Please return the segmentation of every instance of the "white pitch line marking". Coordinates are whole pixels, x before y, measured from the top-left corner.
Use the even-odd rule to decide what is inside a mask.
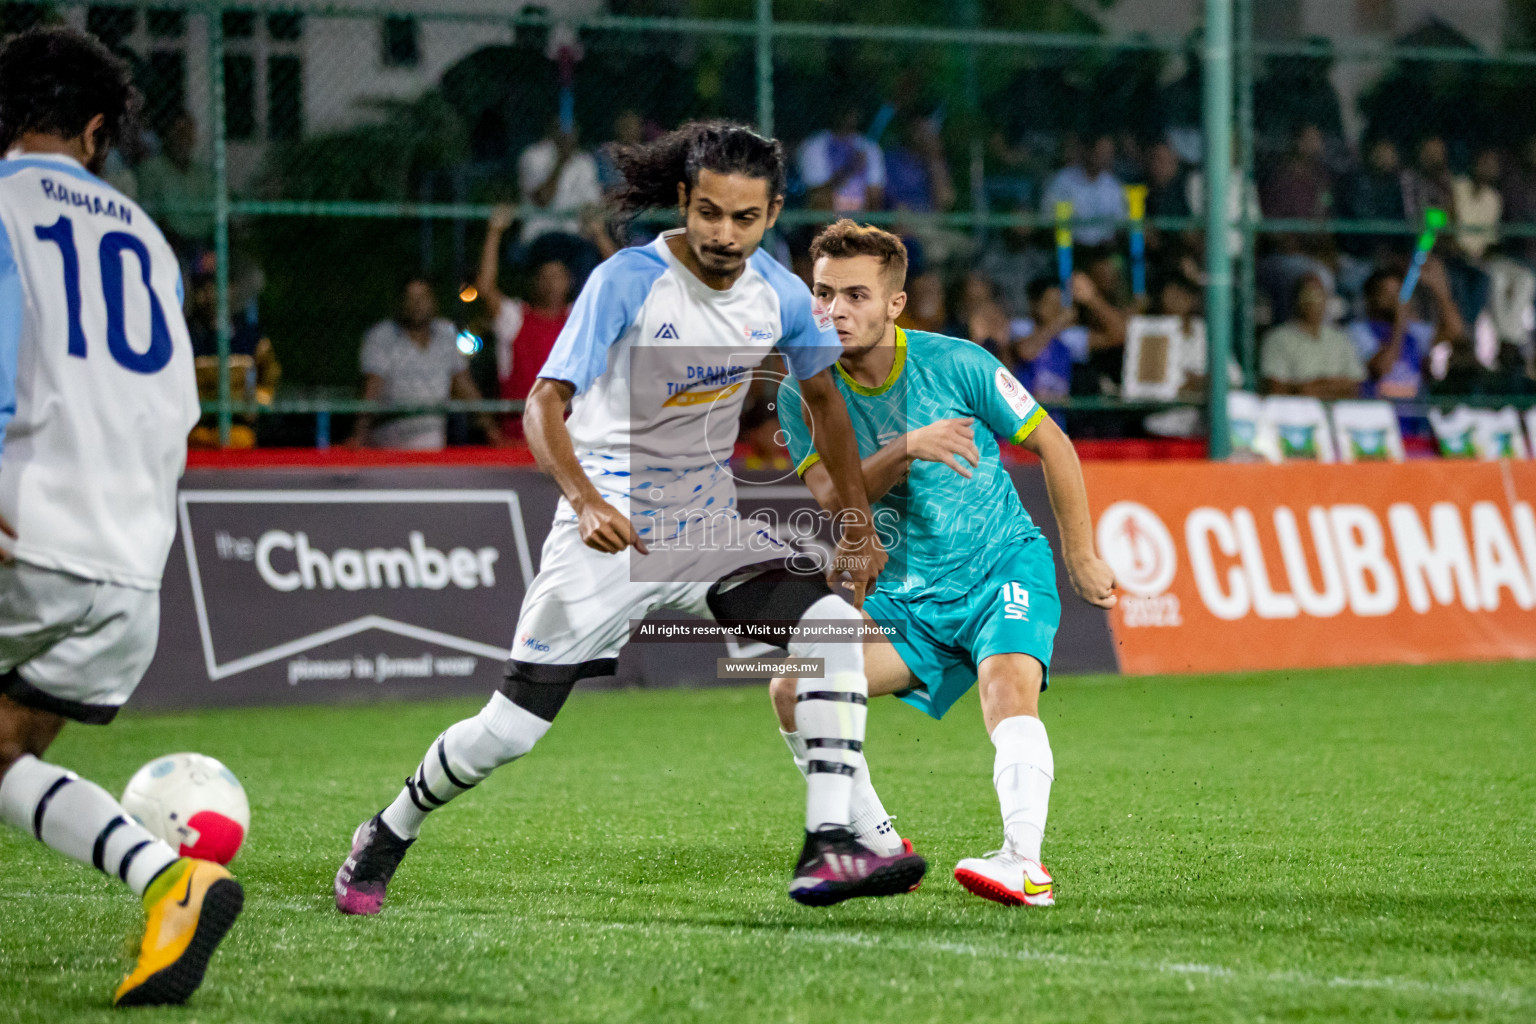
[[[1128,968],[1153,973],[1196,975],[1224,981],[1310,987],[1371,989],[1495,1000],[1523,1006],[1531,994],[1523,987],[1481,982],[1445,984],[1410,978],[1380,977],[1321,976],[1299,971],[1246,971],[1210,964],[1104,958],[1049,951],[987,948],[970,944],[932,940],[906,941],[871,935],[787,930],[781,936],[785,941],[886,948],[912,952],[944,953],[975,958],[1049,963],[1067,967],[1121,970]],[[668,928],[745,937],[749,934],[765,934],[756,930],[730,926],[660,921],[641,924],[614,922],[593,925],[596,930],[644,930],[650,928]]]

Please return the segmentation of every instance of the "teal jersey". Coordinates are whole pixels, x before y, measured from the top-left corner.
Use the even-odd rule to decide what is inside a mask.
[[[941,335],[897,329],[896,356],[889,378],[880,387],[865,387],[850,378],[839,362],[833,375],[844,396],[863,459],[904,434],[942,419],[972,417],[980,463],[968,480],[943,462],[913,461],[908,476],[872,505],[891,560],[880,578],[878,590],[895,594],[949,596],[964,594],[982,579],[1004,551],[1040,536],[1001,461],[996,434],[1017,443],[1025,439],[1045,417],[1045,411],[997,359],[975,343]],[[779,388],[777,410],[788,448],[801,476],[819,459],[805,415],[797,381],[787,378]]]

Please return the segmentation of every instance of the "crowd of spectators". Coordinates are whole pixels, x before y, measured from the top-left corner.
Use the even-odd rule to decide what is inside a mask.
[[[1102,409],[1122,394],[1127,329],[1137,316],[1164,315],[1194,324],[1202,318],[1204,175],[1186,132],[1150,138],[1105,133],[991,142],[1009,187],[985,187],[989,213],[1030,214],[1033,223],[958,231],[936,217],[960,205],[942,115],[867,109],[844,102],[827,125],[791,147],[791,207],[850,216],[879,212],[907,239],[911,260],[904,326],[962,336],[990,349],[1044,402],[1098,399],[1070,417],[1075,434],[1140,434],[1150,428],[1145,415],[1115,415]],[[1432,134],[1405,148],[1388,136],[1365,139],[1355,151],[1316,124],[1303,122],[1247,177],[1234,165],[1228,209],[1232,258],[1240,257],[1243,221],[1258,222],[1253,348],[1240,338],[1232,360],[1251,374],[1233,382],[1267,393],[1413,400],[1450,393],[1532,393],[1532,330],[1536,320],[1536,237],[1504,235],[1507,224],[1536,225],[1536,137],[1514,152],[1454,145]],[[436,314],[433,283],[417,279],[402,289],[400,310],[367,332],[359,363],[366,397],[424,403],[454,397],[524,398],[588,273],[621,245],[649,240],[645,224],[615,226],[605,212],[604,194],[616,183],[608,147],[583,144],[577,129],[554,124],[516,156],[516,203],[498,207],[487,226],[471,307],[460,326]],[[189,313],[212,324],[200,303],[208,279],[211,175],[196,159],[197,124],[185,113],[172,118],[154,153],[138,162],[130,186],[184,255],[190,280]],[[419,415],[359,420],[352,443],[412,447],[444,444],[444,417]],[[1398,295],[1426,209],[1444,209],[1449,219],[1409,301]],[[264,366],[264,397],[270,398],[275,360],[252,315],[232,326],[237,354]],[[1061,202],[1070,204],[1074,220],[1071,274],[1062,282],[1051,224]],[[805,253],[814,225],[779,232],[773,252],[807,276]],[[1144,189],[1145,257],[1138,266],[1128,244],[1129,186]],[[458,340],[461,325],[484,337],[490,371],[477,388]],[[628,109],[611,123],[610,141],[632,144],[663,129]],[[519,436],[516,416],[476,421],[488,441]],[[1190,364],[1179,398],[1199,398],[1205,367]]]
[[[1241,348],[1233,353],[1233,383],[1266,393],[1413,400],[1444,393],[1512,394],[1536,390],[1529,372],[1536,291],[1536,251],[1527,239],[1503,240],[1500,228],[1514,215],[1536,223],[1536,140],[1515,158],[1491,149],[1468,153],[1458,162],[1438,136],[1420,140],[1407,163],[1391,138],[1370,139],[1351,162],[1316,124],[1302,123],[1253,181],[1234,166],[1228,211],[1234,260],[1241,251],[1243,219],[1293,222],[1258,234],[1256,333],[1250,380],[1243,377]],[[1060,202],[1070,203],[1074,221],[1072,272],[1062,283],[1051,227],[1008,226],[979,232],[957,232],[932,219],[904,215],[950,212],[959,200],[937,117],[900,115],[868,112],[849,102],[792,150],[792,206],[838,214],[888,213],[913,254],[903,326],[963,336],[993,352],[1042,401],[1102,400],[1070,420],[1078,435],[1164,434],[1167,418],[1105,410],[1121,394],[1128,328],[1138,316],[1169,316],[1202,341],[1204,176],[1185,139],[1063,135],[1056,160],[1021,192],[1037,198],[1000,212],[1037,214],[1036,225],[1053,220]],[[492,341],[499,398],[525,397],[585,275],[619,245],[603,215],[603,190],[614,182],[606,149],[581,150],[574,133],[554,127],[517,159],[522,211],[500,206],[488,224],[476,286],[482,332]],[[1417,226],[1430,206],[1446,210],[1449,220],[1410,300],[1398,301]],[[448,394],[463,367],[444,323],[441,343],[418,338],[410,372],[432,351],[443,350],[434,393]],[[1127,243],[1128,185],[1145,188],[1145,261],[1135,268]],[[753,431],[767,419],[749,408],[745,438],[756,464],[777,465],[766,430]],[[804,251],[814,226],[784,231],[775,253],[807,275]],[[615,141],[636,142],[661,129],[625,110],[612,126]],[[1198,400],[1206,382],[1203,351],[1186,367],[1178,399]],[[379,326],[364,347],[365,367],[377,365],[382,336],[403,337],[397,327]],[[1322,232],[1306,222],[1364,220],[1362,227]],[[518,435],[516,416],[497,424],[496,437]],[[1195,432],[1199,423],[1186,417],[1172,433]],[[503,274],[517,283],[508,294],[497,283]],[[631,228],[630,245],[650,237]]]

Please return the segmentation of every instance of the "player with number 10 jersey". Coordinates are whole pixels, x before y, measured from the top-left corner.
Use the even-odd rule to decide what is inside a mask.
[[[219,864],[184,857],[130,818],[110,793],[42,757],[67,720],[100,725],[113,719],[151,663],[159,635],[159,586],[175,529],[175,494],[198,409],[191,343],[183,317],[179,262],[159,230],[136,204],[92,173],[130,124],[138,101],[126,67],[97,41],[68,28],[43,28],[14,37],[0,51],[0,339],[0,729],[0,820],[124,883],[144,901],[147,923],[137,966],[116,990],[116,1005],[180,1004],[200,985],[209,958],[243,906],[243,890]]]
[[[174,493],[185,463],[186,435],[199,418],[193,355],[182,310],[182,288],[178,260],[159,230],[137,205],[65,154],[27,153],[0,163],[0,419],[5,438],[0,453],[0,511],[17,531],[13,554],[23,563],[142,590],[157,590],[174,532]]]

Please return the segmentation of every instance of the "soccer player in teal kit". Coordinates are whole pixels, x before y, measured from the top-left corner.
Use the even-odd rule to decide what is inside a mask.
[[[878,519],[895,524],[886,570],[863,606],[869,618],[898,628],[895,639],[865,644],[870,697],[890,693],[937,718],[978,682],[985,723],[996,750],[994,774],[1006,836],[1001,851],[960,861],[955,876],[970,892],[1009,905],[1052,905],[1054,882],[1039,859],[1055,764],[1038,710],[1060,616],[1052,552],[1019,499],[1001,460],[995,433],[1040,456],[1073,587],[1083,599],[1106,609],[1115,603],[1113,572],[1095,553],[1083,479],[1072,444],[1009,371],[985,350],[969,341],[896,327],[905,302],[906,251],[897,236],[843,219],[824,230],[813,243],[814,293],[823,315],[831,316],[844,350],[836,371],[857,434],[867,492]],[[779,391],[778,414],[799,473],[822,504],[832,504],[831,482],[820,462],[794,379],[787,379]],[[896,851],[903,846],[864,770],[855,780],[853,823],[865,845]],[[794,722],[795,681],[780,679],[772,687],[781,727],[798,764],[806,759]]]

